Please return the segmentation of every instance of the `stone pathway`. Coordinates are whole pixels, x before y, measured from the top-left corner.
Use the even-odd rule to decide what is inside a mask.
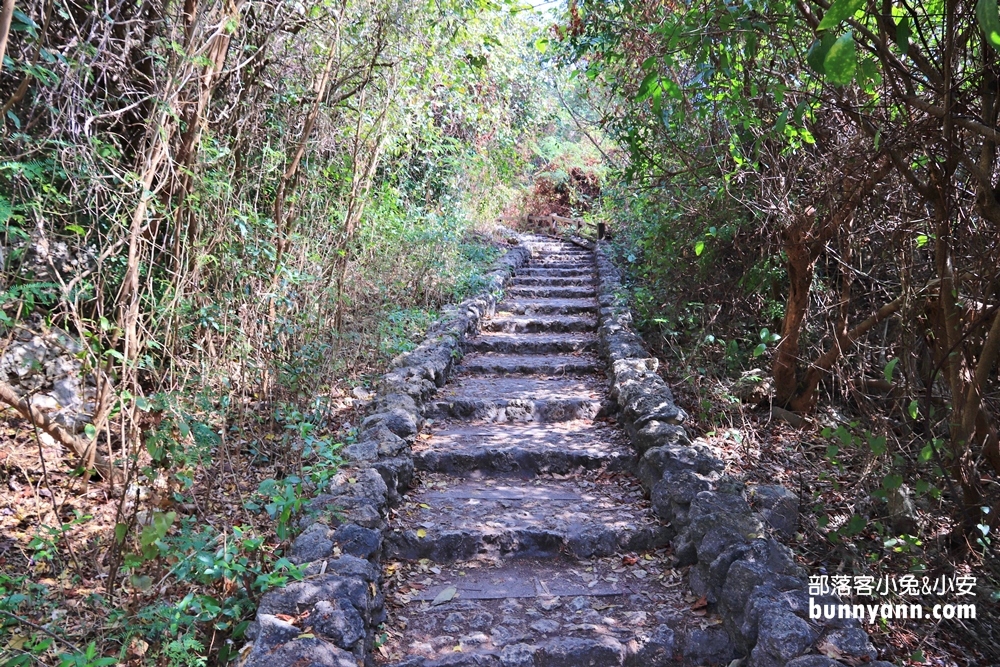
[[[385,546],[385,588],[390,612],[376,660],[392,667],[472,666],[525,667],[709,664],[696,658],[712,623],[694,613],[680,573],[670,568],[666,545],[673,532],[652,512],[632,471],[636,458],[620,428],[610,420],[602,362],[597,356],[594,254],[567,243],[536,237],[529,240],[534,260],[515,277],[497,313],[467,345],[466,355],[452,381],[438,392],[425,414],[429,422],[412,451],[419,479],[393,515]]]

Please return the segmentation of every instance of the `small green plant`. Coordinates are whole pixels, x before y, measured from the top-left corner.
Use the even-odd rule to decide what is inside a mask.
[[[780,340],[780,335],[775,333],[770,332],[768,328],[762,328],[759,334],[760,343],[753,349],[752,354],[754,358],[761,356],[765,353],[769,345],[775,343]]]

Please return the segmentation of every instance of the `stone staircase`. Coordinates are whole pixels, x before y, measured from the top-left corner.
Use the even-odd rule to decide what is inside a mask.
[[[711,634],[692,612],[680,574],[671,569],[665,548],[674,533],[651,509],[633,472],[636,458],[622,429],[611,420],[602,362],[596,355],[597,306],[594,253],[568,243],[534,236],[529,242],[534,259],[516,275],[496,313],[466,345],[466,355],[451,381],[438,391],[424,411],[428,424],[412,449],[418,480],[391,517],[385,543],[385,588],[389,617],[376,660],[392,667],[472,666],[527,667],[712,664]]]

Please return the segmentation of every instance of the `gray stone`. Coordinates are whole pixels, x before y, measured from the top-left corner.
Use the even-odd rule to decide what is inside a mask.
[[[392,413],[399,412],[411,415],[419,415],[420,410],[416,402],[413,397],[405,393],[395,393],[381,392],[376,397],[374,405],[374,410],[378,412],[385,412]],[[392,428],[389,428],[390,432],[394,432]]]
[[[317,522],[305,529],[295,540],[290,549],[289,560],[293,563],[298,564],[320,560],[329,556],[332,552],[334,544],[330,536],[332,531],[324,524]]]
[[[343,448],[341,452],[346,461],[356,463],[360,463],[374,461],[378,458],[378,448],[377,443],[370,441],[363,441],[354,443]]]
[[[490,638],[485,634],[481,632],[475,632],[459,637],[459,645],[464,651],[466,648],[480,646],[489,642]]]
[[[795,534],[798,522],[799,510],[799,497],[781,485],[760,485],[750,489],[749,495],[753,508],[760,512],[766,523],[778,533],[786,538],[791,537]]]
[[[568,527],[567,542],[572,553],[579,558],[604,557],[614,554],[618,548],[618,541],[615,531],[605,526],[581,524],[574,524]]]
[[[300,628],[273,615],[267,614],[259,614],[256,620],[256,645],[265,650],[270,650],[293,639],[303,632]]]
[[[560,627],[559,623],[550,619],[540,619],[530,624],[530,628],[542,634],[550,634],[558,631]]]
[[[386,484],[379,472],[371,468],[359,468],[355,469],[344,469],[337,473],[330,485],[330,495],[341,498],[350,499],[363,499],[377,507],[384,507],[388,492]]]
[[[625,651],[620,643],[609,637],[598,639],[568,638],[555,639],[541,645],[536,655],[536,667],[612,667],[623,664]]]
[[[873,660],[877,657],[877,653],[872,645],[866,632],[857,626],[830,631],[824,638],[824,643],[834,646],[840,654],[849,662],[867,662]]]
[[[677,425],[682,424],[688,415],[674,403],[672,394],[660,377],[656,376],[619,386],[617,399],[627,424],[637,430],[642,428],[648,422],[654,420]]]
[[[698,628],[692,629],[686,636],[683,647],[683,655],[692,664],[707,664],[722,663],[726,664],[736,656],[733,643],[725,629],[719,626],[713,626],[704,629]]]
[[[478,653],[480,652],[466,653],[457,652],[445,656],[436,660],[426,662],[425,667],[499,667],[500,663],[499,655],[492,653]]]
[[[843,663],[821,655],[806,655],[794,659],[786,663],[784,667],[844,667]],[[877,663],[869,663],[868,667],[875,667]],[[887,666],[892,663],[886,663]]]
[[[626,661],[627,667],[661,667],[672,664],[676,645],[675,633],[669,626],[661,624],[654,631],[637,652]]]
[[[520,643],[509,646],[507,646],[501,651],[500,658],[500,663],[501,667],[534,667],[535,663],[535,655],[537,648],[531,645]]]
[[[481,631],[489,631],[493,625],[493,615],[486,611],[480,611],[472,615],[473,616],[467,621],[467,626],[470,630]]]
[[[391,663],[390,667],[425,667],[428,661],[424,656],[409,656],[400,661]]]
[[[492,643],[499,648],[510,644],[515,633],[510,629],[502,625],[497,625],[490,630]]]
[[[442,630],[448,633],[455,634],[460,633],[465,627],[465,613],[453,612],[448,614],[441,626]]]
[[[376,413],[367,417],[362,423],[361,428],[362,432],[382,425],[396,435],[408,441],[415,439],[418,429],[416,419],[413,413],[398,408],[387,412]]]
[[[637,472],[638,476],[646,488],[650,489],[663,478],[665,471],[678,472],[689,470],[705,476],[710,476],[720,474],[726,465],[708,447],[697,443],[690,446],[670,445],[654,447],[646,451],[640,460]]]
[[[389,492],[388,497],[391,504],[395,505],[398,500],[398,494],[409,490],[412,486],[415,468],[411,457],[407,455],[379,458],[372,466],[382,477]]]
[[[680,426],[656,420],[650,420],[646,424],[636,431],[632,439],[633,445],[642,453],[654,447],[670,445],[683,446],[689,445],[690,441],[684,428]]]
[[[364,621],[356,609],[351,605],[335,599],[331,601],[321,600],[314,605],[308,620],[314,630],[343,649],[350,650],[361,640],[365,637]]]
[[[688,523],[690,504],[699,492],[713,490],[713,479],[697,473],[691,470],[683,470],[678,472],[665,471],[660,481],[656,483],[651,492],[651,501],[657,514],[666,520],[681,528]]]
[[[701,515],[691,519],[687,527],[678,535],[673,544],[676,559],[681,566],[697,563],[697,548],[706,534],[711,531],[725,531],[748,540],[757,536],[762,528],[761,524],[752,517],[748,515],[724,513]]]
[[[394,457],[406,452],[409,446],[407,442],[381,424],[380,425],[362,434],[361,441],[374,443],[379,457]]]
[[[243,667],[274,667],[278,665],[295,665],[299,667],[357,667],[357,660],[355,656],[329,643],[316,638],[296,639],[271,648],[263,648],[259,643],[255,643]]]
[[[290,583],[284,587],[271,591],[264,596],[258,608],[258,613],[274,615],[281,614],[296,616],[321,600],[347,600],[360,612],[371,611],[375,606],[369,595],[368,583],[359,578],[328,574],[314,578]]]
[[[568,605],[571,610],[578,611],[582,611],[590,608],[590,601],[587,597],[581,596],[577,596],[570,601]]]
[[[337,529],[332,535],[332,539],[335,545],[340,547],[343,553],[365,559],[371,559],[379,553],[382,543],[382,535],[379,531],[361,527],[354,524],[347,524]]]
[[[805,620],[793,614],[785,612],[762,614],[759,622],[757,644],[752,655],[757,656],[759,651],[764,651],[770,656],[778,659],[782,664],[807,652],[817,638],[817,634]]]
[[[766,617],[786,614],[807,615],[808,598],[799,581],[770,575],[766,582],[756,587],[749,596],[743,609],[730,611],[727,617],[727,624],[740,650],[748,650],[758,642],[758,633],[761,620]],[[730,575],[748,565],[747,561],[739,561],[731,568]],[[750,563],[750,565],[760,567],[760,563]],[[731,603],[736,601],[727,599]]]

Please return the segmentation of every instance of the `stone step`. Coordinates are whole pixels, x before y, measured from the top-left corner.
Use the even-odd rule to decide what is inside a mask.
[[[555,287],[574,286],[581,286],[581,285],[593,287],[595,284],[595,279],[592,274],[577,276],[558,276],[554,277],[540,276],[528,276],[522,277],[518,276],[512,279],[512,285],[517,286],[551,286]]]
[[[463,358],[459,371],[466,373],[504,376],[509,375],[563,376],[570,375],[594,375],[601,371],[602,365],[597,358],[591,356],[573,355],[540,355],[518,354],[474,353]]]
[[[539,262],[566,261],[591,262],[594,260],[594,254],[587,252],[548,252],[544,253],[538,253],[530,259],[532,263]]]
[[[579,468],[632,469],[637,456],[626,440],[622,432],[605,424],[580,421],[563,421],[554,423],[531,423],[448,425],[432,432],[428,440],[422,435],[413,448],[414,464],[418,470],[463,474],[473,471],[489,471],[530,475],[546,472],[564,474]]]
[[[559,286],[547,285],[525,285],[515,284],[506,289],[506,294],[511,297],[518,298],[526,298],[549,299],[560,298],[583,299],[596,298],[596,287],[592,285]]]
[[[558,298],[556,299],[511,299],[501,302],[496,309],[498,314],[508,313],[521,315],[542,314],[573,314],[596,313],[599,307],[597,300],[592,298]]]
[[[567,268],[530,266],[519,271],[516,276],[536,276],[540,277],[553,276],[569,277],[578,276],[594,276],[595,272],[592,267],[580,268]]]
[[[593,351],[597,349],[598,339],[596,333],[557,333],[523,334],[495,332],[493,333],[484,333],[466,342],[466,350],[477,352],[488,352],[514,354],[562,354],[583,351]]]
[[[430,418],[445,419],[480,420],[490,422],[553,422],[580,419],[594,419],[601,411],[602,405],[600,384],[594,379],[489,378],[473,376],[459,376],[439,391],[425,409],[425,415]]]
[[[591,316],[562,316],[556,317],[530,316],[528,317],[494,317],[483,324],[483,331],[517,333],[563,333],[596,331],[597,319]]]
[[[494,667],[651,667],[705,664],[694,661],[674,662],[675,654],[687,653],[686,645],[701,638],[699,627],[676,610],[686,608],[681,595],[681,578],[655,558],[654,562],[639,559],[635,565],[624,565],[620,557],[590,561],[514,559],[495,566],[475,561],[438,567],[428,565],[398,568],[392,579],[399,582],[387,605],[392,609],[389,624],[397,627],[405,619],[405,630],[388,638],[379,663],[399,667],[489,666]]]
[[[521,285],[514,285],[506,289],[506,294],[511,297],[538,298],[592,298],[596,296],[596,288],[593,286],[551,286],[539,285],[535,286]]]
[[[397,509],[396,523],[401,526],[386,536],[386,557],[393,559],[416,560],[424,558],[443,563],[483,556],[555,557],[563,553],[580,559],[610,556],[616,553],[645,551],[665,546],[673,535],[671,529],[661,521],[643,500],[643,489],[635,476],[592,471],[588,473],[526,479],[511,477],[478,477],[456,478],[449,475],[428,473],[421,475],[419,487],[407,493],[405,502]]]
[[[594,270],[594,263],[590,261],[584,261],[560,259],[545,259],[533,260],[529,266],[533,268],[551,268],[574,269],[582,270],[589,269]]]

